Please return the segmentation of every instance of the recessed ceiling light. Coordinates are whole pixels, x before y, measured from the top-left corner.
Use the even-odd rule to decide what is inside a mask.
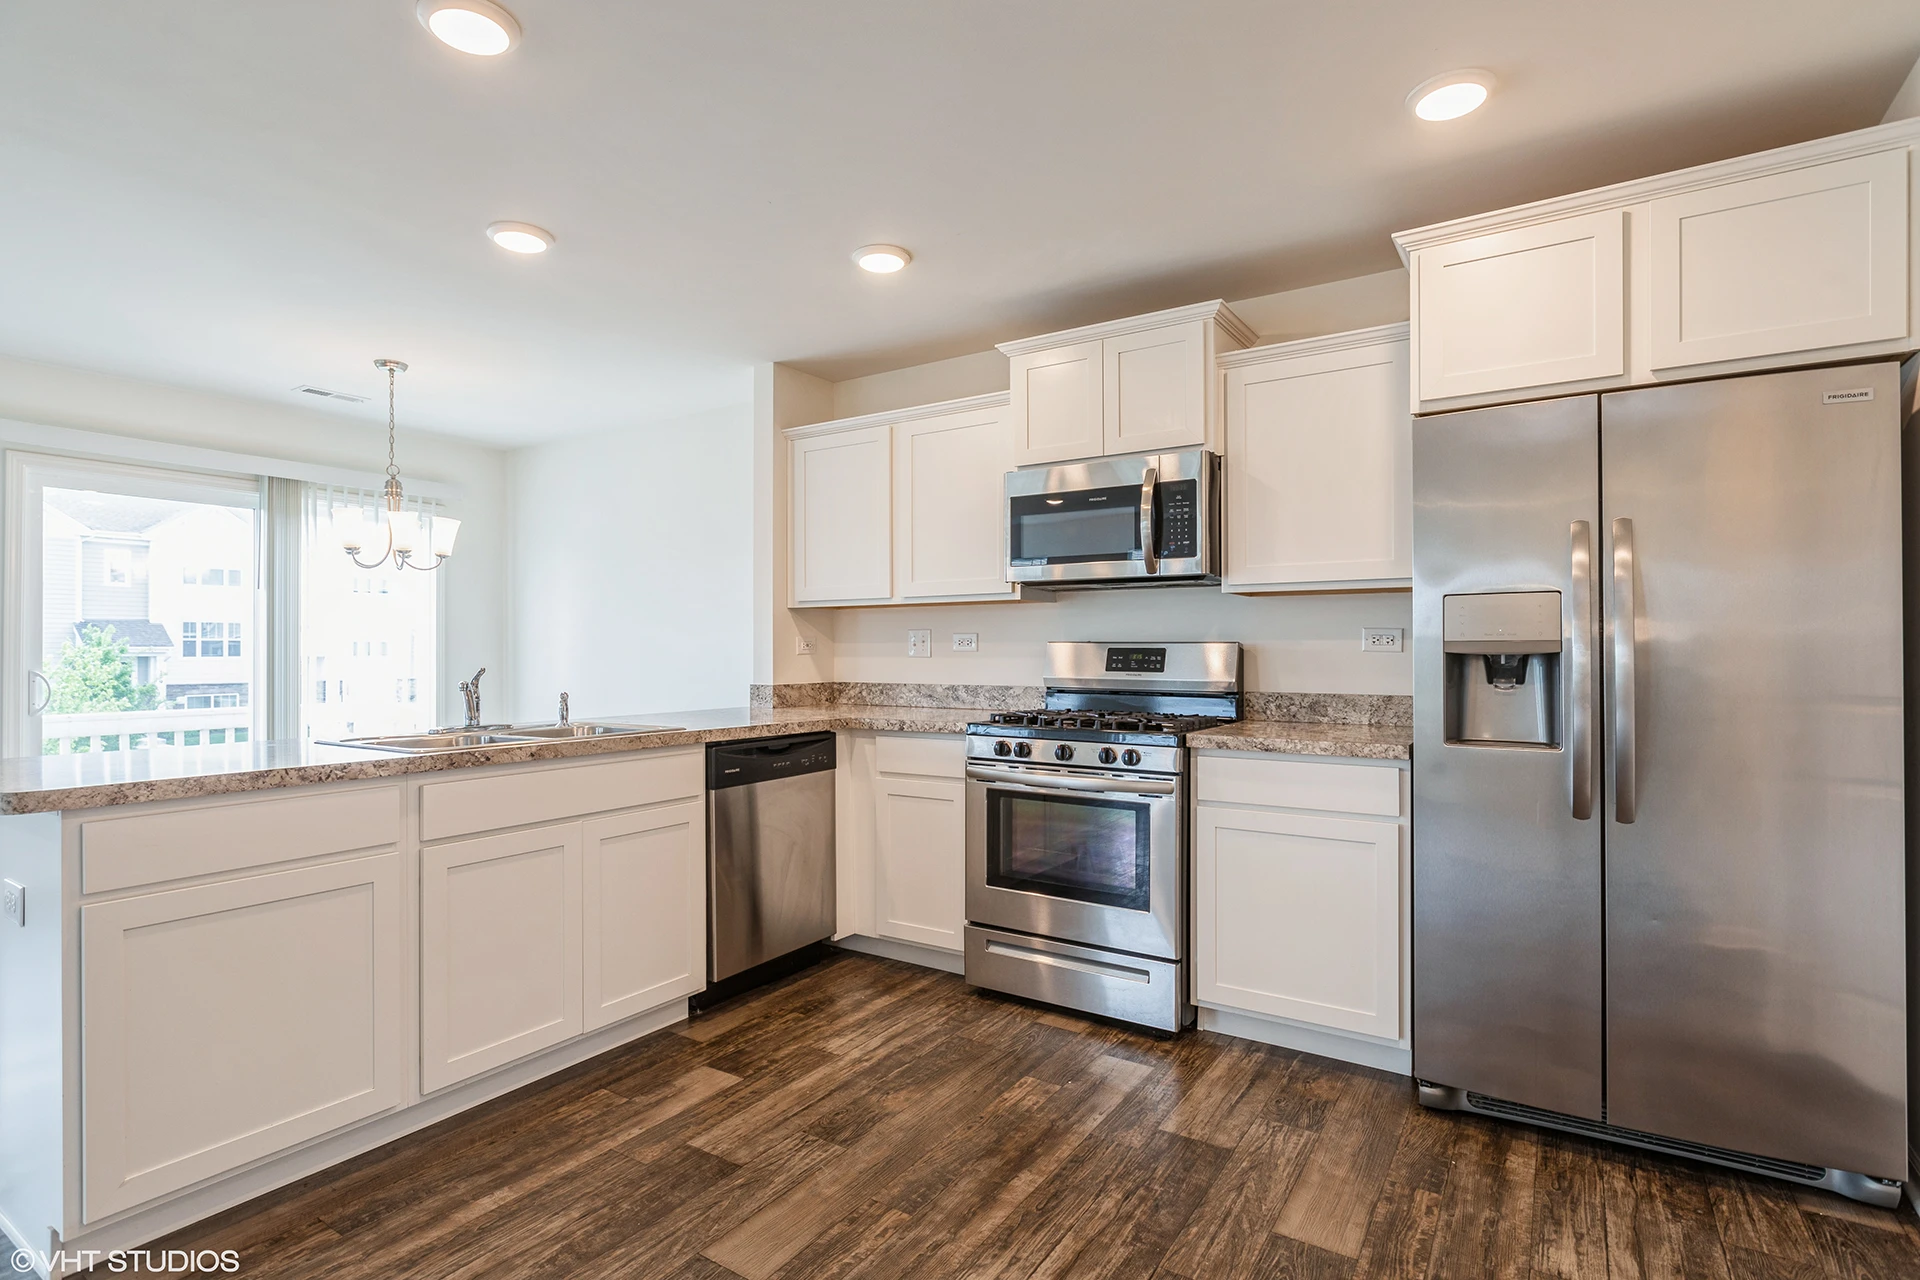
[[[905,249],[895,245],[875,244],[862,247],[854,252],[853,259],[864,271],[880,274],[897,273],[912,261],[911,254]]]
[[[546,251],[555,241],[551,233],[537,226],[521,222],[501,221],[487,226],[486,234],[496,245],[509,251],[521,254],[537,254]]]
[[[419,21],[437,38],[459,51],[480,56],[498,55],[512,48],[520,40],[521,30],[517,21],[508,11],[489,0],[418,0],[416,11]]]
[[[1494,83],[1491,73],[1478,69],[1464,69],[1433,77],[1417,86],[1408,96],[1408,105],[1417,117],[1430,121],[1443,121],[1459,118],[1477,109],[1487,100]]]

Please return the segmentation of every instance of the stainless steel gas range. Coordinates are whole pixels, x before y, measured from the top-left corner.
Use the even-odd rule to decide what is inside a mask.
[[[1057,643],[1049,645],[1045,705],[1036,711],[1001,713],[968,726],[965,972],[969,984],[1172,1032],[1191,1022],[1187,957],[1188,805],[1186,733],[1240,718],[1243,683],[1241,649],[1233,642],[1153,644]]]

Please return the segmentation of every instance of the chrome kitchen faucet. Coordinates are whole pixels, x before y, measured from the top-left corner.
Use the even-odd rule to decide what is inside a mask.
[[[465,699],[466,717],[464,729],[477,729],[481,727],[480,681],[487,669],[482,666],[469,681],[462,681],[458,687]]]

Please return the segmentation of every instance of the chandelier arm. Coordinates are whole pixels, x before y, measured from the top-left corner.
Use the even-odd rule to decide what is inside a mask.
[[[411,552],[395,552],[396,563],[400,569],[411,569],[423,572],[431,572],[440,568],[451,556],[445,554],[438,554],[435,559],[435,563],[428,565],[413,563]]]
[[[381,567],[395,554],[393,544],[394,538],[391,524],[383,521],[386,527],[387,537],[387,547],[381,556],[371,563],[361,561],[358,554],[359,548],[343,548],[352,563],[363,570],[370,570]]]

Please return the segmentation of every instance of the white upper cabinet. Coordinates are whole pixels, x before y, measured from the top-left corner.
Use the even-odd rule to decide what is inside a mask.
[[[1419,362],[1420,396],[1428,400],[1617,376],[1625,372],[1624,212],[1616,210],[1562,219],[1438,246],[1417,256],[1414,305],[1422,338]]]
[[[1414,411],[1433,412],[1493,403],[1905,353],[1920,345],[1920,253],[1915,248],[1920,197],[1912,151],[1920,141],[1920,119],[1909,120],[1406,232],[1393,237],[1410,269]]]
[[[1010,391],[1013,421],[1016,425],[1016,456],[1019,464],[1061,461],[1100,455],[1104,450],[1102,343],[1094,339],[1010,357]]]
[[[1408,404],[1408,326],[1401,324],[1298,342],[1251,348],[1222,357],[1226,418],[1227,531],[1225,589],[1232,592],[1405,586],[1411,578],[1411,419]]]
[[[1662,369],[1906,337],[1908,326],[1908,150],[1904,147],[1652,200],[1652,365]]]
[[[1203,444],[1207,440],[1208,384],[1212,364],[1205,321],[1191,321],[1108,338],[1103,343],[1103,452],[1109,454],[1171,451]]]
[[[1014,458],[1020,467],[1108,455],[1220,446],[1221,427],[1215,368],[1216,355],[1251,345],[1255,334],[1221,302],[1215,301],[1002,344],[998,348],[1009,357]]]
[[[1004,495],[1004,475],[1014,467],[1010,420],[1006,397],[988,397],[989,403],[894,425],[894,531],[895,595],[908,599],[1011,596],[1015,587],[1006,581]]]
[[[891,429],[884,426],[871,426],[791,439],[791,596],[793,605],[886,601],[892,594],[891,535]]]
[[[1015,465],[1008,393],[998,393],[786,430],[791,452],[792,605],[798,607],[903,603],[907,601],[1018,599],[1018,589],[1006,581],[1004,476]]]

